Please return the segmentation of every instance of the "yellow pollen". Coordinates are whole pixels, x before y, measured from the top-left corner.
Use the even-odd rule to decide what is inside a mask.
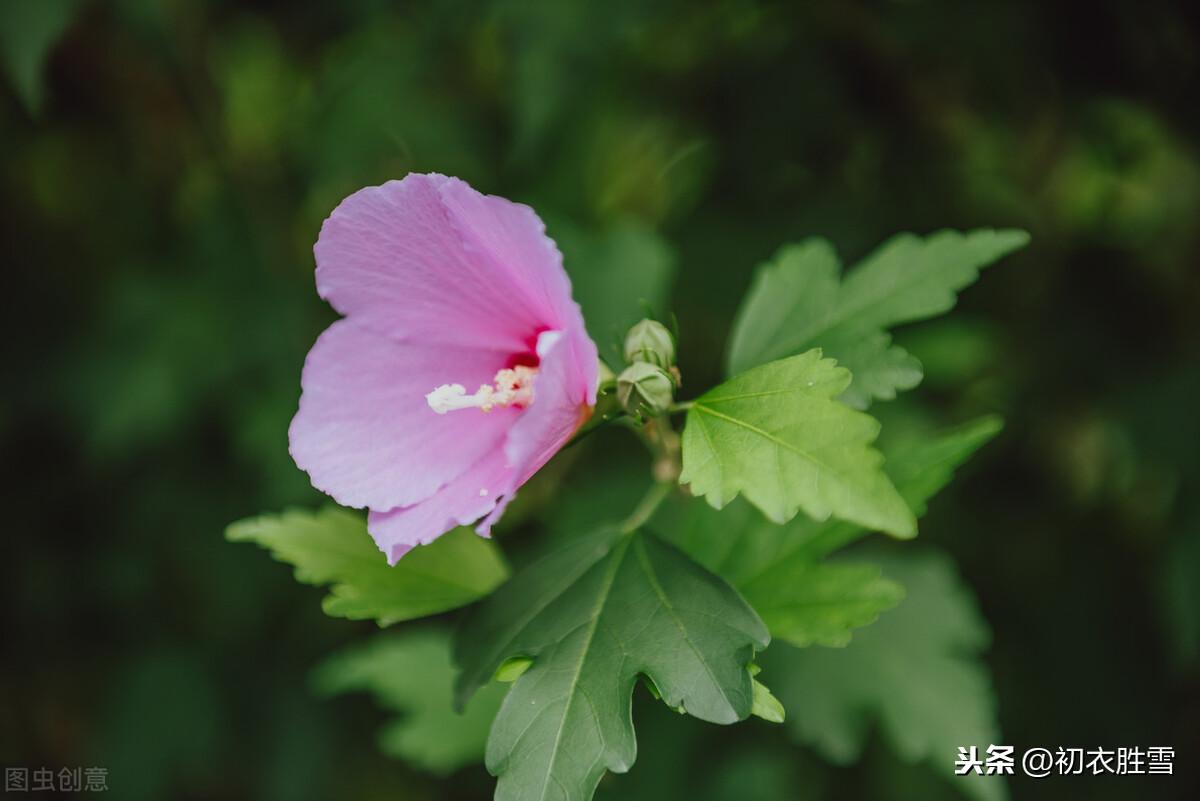
[[[468,395],[463,384],[448,384],[439,386],[425,396],[428,404],[436,413],[441,414],[460,409],[476,408],[486,413],[498,406],[528,407],[533,401],[533,386],[538,372],[537,368],[523,365],[518,365],[510,369],[503,369],[497,372],[492,385],[481,385],[475,393]]]

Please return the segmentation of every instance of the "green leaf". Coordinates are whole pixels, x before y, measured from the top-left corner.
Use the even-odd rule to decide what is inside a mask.
[[[880,430],[877,420],[836,400],[850,382],[850,373],[816,350],[751,369],[696,398],[688,413],[683,438],[683,469],[679,482],[690,484],[692,492],[720,510],[740,493],[776,523],[785,523],[802,510],[815,520],[827,520],[831,515],[903,537],[916,535],[915,519],[882,469],[882,456],[870,446]]]
[[[982,229],[965,234],[945,230],[924,238],[905,233],[891,238],[841,280],[840,262],[831,244],[820,238],[782,248],[773,261],[760,267],[734,322],[728,358],[728,374],[735,375],[757,365],[818,347],[852,372],[854,379],[844,395],[846,402],[864,408],[873,399],[892,399],[898,390],[911,389],[921,380],[920,362],[894,344],[886,330],[894,326],[942,314],[954,306],[957,292],[975,281],[982,268],[1026,244],[1029,238],[1024,231]]]
[[[636,744],[631,715],[631,694],[639,675],[647,677],[667,705],[708,721],[728,724],[748,717],[753,707],[753,686],[748,668],[755,652],[770,641],[762,622],[733,589],[674,548],[642,532],[618,536],[607,530],[577,541],[523,570],[472,613],[456,638],[456,657],[463,670],[458,683],[459,698],[466,698],[507,659],[518,655],[533,658],[533,664],[513,685],[497,717],[488,744],[486,767],[499,778],[496,799],[587,801],[605,771],[626,772],[636,759]]]
[[[866,409],[874,399],[892,400],[896,397],[897,392],[912,389],[919,385],[923,377],[923,368],[921,362],[902,347],[892,345],[892,336],[886,332],[852,337],[840,342],[831,338],[832,348],[827,351],[829,355],[852,371],[852,381],[840,397],[843,402],[857,409]]]
[[[781,527],[766,521],[746,503],[735,502],[719,513],[704,504],[692,503],[668,505],[654,520],[654,528],[710,570],[734,585],[765,621],[773,636],[798,646],[811,645],[842,646],[849,642],[853,629],[871,623],[882,612],[900,602],[904,590],[869,564],[822,560],[832,552],[868,534],[867,528],[836,520],[818,522],[802,516]],[[950,481],[956,468],[1000,431],[1002,424],[998,417],[986,416],[934,435],[929,435],[888,446],[886,466],[900,493],[917,516],[923,515],[929,499]]]
[[[879,614],[902,600],[903,588],[882,576],[877,566],[846,561],[824,561],[827,545],[848,542],[866,534],[867,530],[853,524],[831,520],[820,523],[801,517],[782,527],[766,521],[745,503],[735,502],[720,513],[703,504],[691,503],[668,519],[656,518],[654,528],[668,534],[669,539],[736,587],[761,617],[774,637],[800,647],[815,644],[831,647],[842,647],[850,640],[853,629],[872,623]]]
[[[1003,420],[997,415],[987,415],[951,428],[935,435],[922,435],[893,443],[885,448],[888,471],[905,501],[919,518],[925,514],[929,500],[951,481],[956,471],[972,454],[999,434],[1003,427]]]
[[[768,688],[756,679],[752,679],[752,705],[751,714],[769,722],[778,723],[783,723],[785,719],[785,710],[782,704],[771,692]]]
[[[654,529],[709,569],[744,591],[758,576],[778,565],[783,575],[793,567],[782,564],[791,559],[816,560],[865,536],[870,530],[854,524],[832,519],[820,522],[801,516],[782,526],[765,521],[746,504],[734,502],[719,514],[704,504],[687,503],[666,505],[654,519]],[[990,414],[943,431],[887,445],[885,467],[901,495],[917,517],[924,515],[929,500],[951,480],[957,468],[1002,430],[1002,420]]]
[[[816,644],[835,647],[844,646],[851,640],[851,630],[874,622],[880,613],[895,606],[905,594],[899,585],[882,577],[880,569],[875,565],[814,562],[806,564],[794,561],[795,568],[787,583],[771,580],[752,583],[747,598],[763,619],[774,636],[797,646]]]
[[[434,627],[378,636],[368,643],[349,648],[331,657],[314,672],[313,683],[319,692],[330,696],[359,690],[371,693],[380,705],[400,715],[387,723],[379,735],[380,748],[387,754],[434,773],[447,774],[465,765],[482,760],[489,729],[507,690],[503,684],[490,683],[474,696],[461,715],[453,709],[452,687],[454,674],[451,658],[451,638],[448,630]]]
[[[937,551],[914,552],[907,549],[902,554],[880,555],[886,574],[899,580],[908,591],[905,601],[858,634],[845,649],[795,649],[785,646],[774,648],[764,661],[776,677],[775,692],[794,713],[789,719],[789,729],[796,740],[811,745],[834,763],[846,764],[859,759],[871,729],[876,723],[900,756],[908,762],[928,761],[975,799],[994,801],[1006,797],[1005,786],[998,777],[954,777],[953,766],[958,747],[1001,742],[996,717],[995,701],[988,670],[980,655],[990,641],[989,631],[968,589],[962,584],[949,557]]]
[[[296,580],[309,585],[332,585],[321,607],[330,616],[354,619],[375,619],[381,626],[450,610],[470,603],[486,595],[507,578],[507,569],[496,546],[465,528],[456,529],[404,556],[393,568],[389,566],[367,532],[363,516],[334,506],[317,512],[290,510],[278,515],[266,515],[237,522],[228,527],[225,537],[234,542],[250,541],[270,550],[275,559],[295,566]]]
[[[497,670],[495,675],[495,679],[500,682],[511,683],[524,674],[532,664],[533,660],[527,657],[514,657],[504,661]]]

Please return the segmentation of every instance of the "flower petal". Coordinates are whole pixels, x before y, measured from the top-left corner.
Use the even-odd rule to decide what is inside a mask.
[[[395,339],[488,348],[513,354],[527,351],[540,330],[564,327],[572,310],[578,315],[556,245],[545,236],[543,224],[531,209],[498,197],[482,195],[460,180],[439,175],[409,174],[405,179],[363,189],[346,198],[325,221],[314,249],[317,262],[316,280],[319,294],[343,314]]]
[[[446,346],[403,345],[351,320],[340,320],[324,332],[310,351],[303,370],[301,403],[289,430],[290,450],[297,465],[308,472],[314,485],[344,505],[384,510],[420,502],[467,471],[485,454],[501,448],[506,432],[521,411],[514,408],[497,408],[487,414],[472,411],[439,415],[429,407],[424,395],[439,385],[457,383],[472,388],[491,382],[497,370],[505,367],[505,355],[494,351]]]
[[[522,412],[511,427],[505,447],[487,453],[467,471],[428,498],[418,503],[384,512],[371,511],[367,527],[392,564],[414,547],[431,541],[456,526],[478,522],[476,530],[482,536],[488,536],[492,525],[499,520],[518,487],[540,469],[570,438],[590,413],[588,400],[589,385],[580,378],[580,370],[574,356],[578,344],[562,331],[547,331],[540,335],[537,346],[540,363],[533,404]]]
[[[509,463],[517,473],[516,486],[520,486],[542,467],[569,440],[591,413],[596,389],[596,356],[594,344],[583,334],[569,332],[547,331],[539,336],[537,347],[540,363],[533,403],[512,426],[505,444],[505,451]],[[590,360],[581,365],[576,352],[590,349]]]
[[[564,330],[576,323],[583,329],[582,316],[578,306],[572,299],[570,281],[562,263],[562,256],[555,242],[547,236],[544,224],[531,207],[501,197],[481,194],[459,179],[448,179],[439,187],[442,200],[472,251],[490,260],[493,269],[509,274],[514,288],[529,306],[538,312],[539,330],[550,329]]]
[[[507,465],[503,450],[496,447],[457,478],[426,499],[416,504],[384,512],[370,511],[368,518],[368,529],[378,545],[392,564],[415,546],[429,543],[444,533],[460,525],[468,525],[488,516],[479,529],[480,535],[487,536],[492,514],[502,509],[512,485],[513,472]]]

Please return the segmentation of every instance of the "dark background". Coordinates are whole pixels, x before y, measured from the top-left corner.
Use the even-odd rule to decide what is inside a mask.
[[[1196,798],[1200,697],[1200,6],[1186,2],[682,2],[239,2],[7,0],[0,21],[3,229],[6,243],[3,384],[0,408],[5,549],[0,564],[0,763],[6,766],[108,765],[114,798],[432,799],[487,797],[491,780],[477,767],[441,781],[378,754],[372,738],[383,715],[364,698],[317,700],[307,688],[311,666],[374,627],[323,617],[316,592],[259,552],[223,541],[223,526],[242,516],[320,501],[285,451],[304,353],[333,315],[314,295],[311,248],[322,218],[350,191],[413,171],[439,170],[536,207],[556,231],[599,232],[630,224],[668,249],[678,269],[669,307],[679,315],[683,372],[693,392],[717,380],[728,324],[754,267],[785,241],[825,234],[851,262],[894,231],[1017,225],[1032,232],[1032,246],[987,272],[950,317],[899,333],[926,365],[928,379],[910,402],[950,422],[997,410],[1008,427],[934,507],[921,535],[953,552],[995,631],[991,662],[1005,740],[1017,746],[1175,745],[1177,781],[1124,778],[1011,783],[1014,799]],[[954,787],[872,745],[860,766],[832,769],[760,723],[715,731],[638,702],[647,737],[691,737],[675,756],[646,757],[633,769],[661,777],[663,798],[695,797],[697,781],[742,799],[954,799]],[[750,743],[761,760],[742,773],[724,764],[732,742]],[[777,787],[796,764],[807,778]]]

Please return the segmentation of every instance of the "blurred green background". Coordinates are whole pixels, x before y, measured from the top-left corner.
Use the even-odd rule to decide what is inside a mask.
[[[247,514],[321,502],[285,449],[304,353],[334,314],[314,295],[311,248],[323,217],[350,191],[416,170],[458,174],[478,188],[533,204],[562,245],[577,286],[598,310],[598,337],[620,333],[625,285],[678,316],[687,396],[717,381],[727,328],[754,268],[784,242],[819,233],[835,241],[849,264],[894,231],[1016,225],[1032,232],[1033,245],[986,273],[950,317],[902,331],[899,340],[926,363],[927,380],[911,397],[875,408],[883,419],[956,421],[997,410],[1008,428],[932,506],[921,536],[953,553],[994,631],[990,655],[1005,742],[1023,746],[1175,745],[1176,781],[1105,777],[1011,782],[1014,799],[1200,798],[1200,152],[1200,7],[1193,3],[904,0],[877,2],[382,2],[4,0],[0,20],[3,227],[9,255],[1,426],[6,530],[1,572],[0,765],[107,765],[114,797],[133,799],[472,799],[490,797],[491,781],[480,766],[440,779],[379,754],[374,735],[386,716],[365,697],[316,698],[309,674],[330,652],[373,633],[374,625],[324,618],[318,597],[260,551],[223,541],[224,525]],[[627,784],[604,783],[609,797],[724,799],[953,799],[957,789],[875,741],[858,765],[834,768],[759,720],[728,730],[677,717],[637,694],[641,757]],[[560,467],[529,488],[500,540],[546,525]],[[600,495],[570,518],[620,514]],[[654,285],[673,270],[669,299]]]

